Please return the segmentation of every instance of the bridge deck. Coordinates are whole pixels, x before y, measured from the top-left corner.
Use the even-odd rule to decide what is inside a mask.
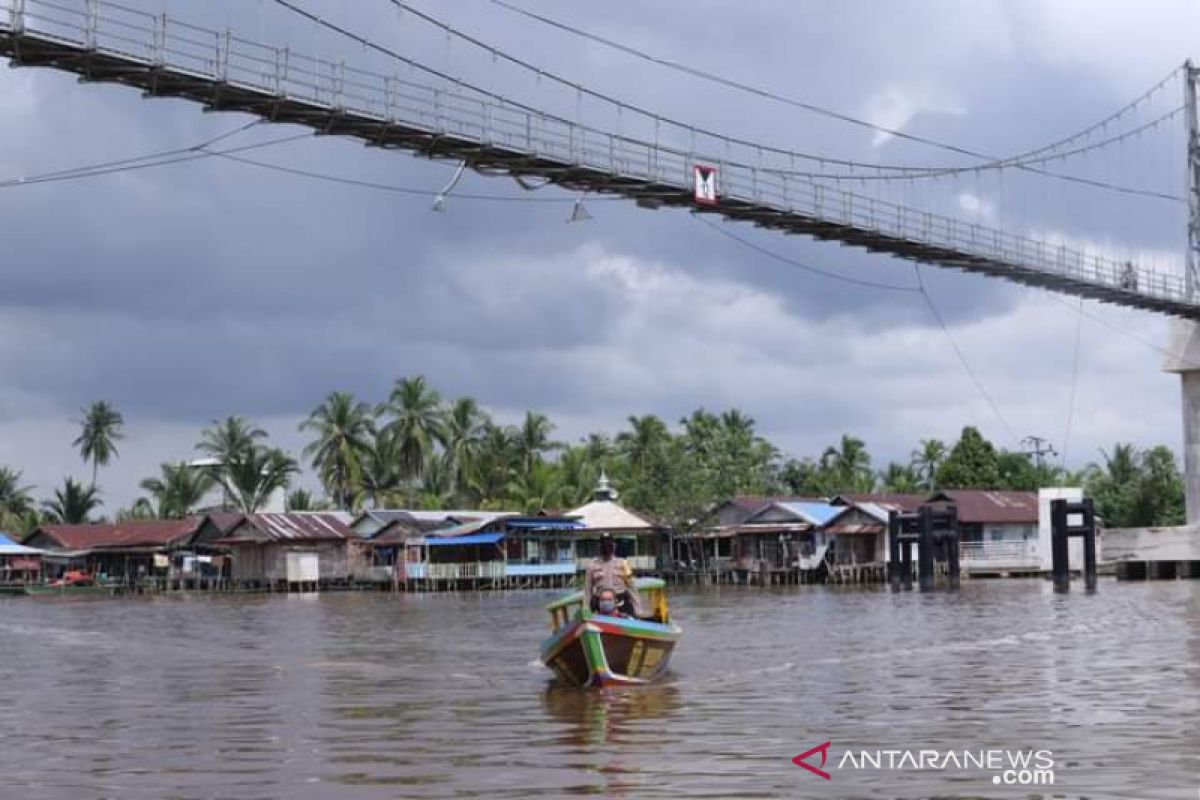
[[[273,122],[303,124],[327,134],[354,137],[378,147],[407,150],[427,157],[461,160],[481,172],[542,177],[568,189],[626,196],[646,207],[680,207],[944,267],[992,276],[1110,303],[1200,320],[1200,304],[1188,297],[1182,277],[1144,269],[1131,270],[1120,262],[1050,243],[860,195],[767,162],[747,151],[746,143],[729,139],[705,152],[660,138],[657,119],[653,138],[608,133],[490,94],[463,87],[432,86],[303,56],[283,47],[249,42],[229,32],[208,31],[164,15],[150,15],[98,0],[0,0],[0,53],[15,66],[40,66],[76,73],[82,80],[121,84],[142,90],[148,96],[187,98],[209,109],[247,112]],[[692,170],[696,164],[717,167],[718,203],[699,205],[693,197]]]

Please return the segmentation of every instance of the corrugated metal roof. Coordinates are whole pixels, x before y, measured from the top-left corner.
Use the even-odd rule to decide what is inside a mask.
[[[581,521],[556,518],[545,519],[541,518],[526,518],[520,519],[505,520],[504,524],[510,528],[529,530],[574,530],[584,527]]]
[[[910,512],[914,511],[928,500],[928,494],[880,493],[847,493],[831,498],[831,503],[846,505],[868,503],[874,503],[886,508],[894,508],[899,511]]]
[[[467,545],[496,544],[504,538],[504,534],[500,532],[491,532],[449,537],[426,537],[427,546],[448,546]]]
[[[827,534],[839,535],[854,534],[878,534],[883,532],[887,529],[885,525],[873,522],[871,523],[836,523],[824,529]]]
[[[784,509],[791,513],[800,517],[814,526],[820,526],[824,525],[839,514],[843,512],[843,508],[820,502],[778,502],[773,505]]]
[[[233,539],[252,538],[240,536],[244,528],[249,528],[269,541],[305,541],[355,539],[360,537],[348,526],[350,515],[343,512],[288,512],[286,513],[262,513],[247,515],[244,521],[231,532]]]
[[[945,490],[930,498],[930,504],[942,505],[952,503],[957,506],[959,522],[969,524],[1037,524],[1039,517],[1037,492],[976,490]]]
[[[446,538],[462,536],[475,533],[490,524],[492,520],[474,520],[450,527],[431,531],[426,534],[431,540],[437,538]]]
[[[73,550],[84,550],[113,547],[164,546],[186,543],[199,529],[203,518],[194,517],[178,520],[151,520],[131,521],[109,524],[63,525],[42,525],[37,528],[30,540],[50,548]]]
[[[32,556],[42,554],[42,550],[25,546],[17,543],[6,534],[0,532],[0,556]]]

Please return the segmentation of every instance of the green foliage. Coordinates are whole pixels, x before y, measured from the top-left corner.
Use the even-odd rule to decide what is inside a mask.
[[[215,481],[210,471],[193,467],[183,463],[173,464],[165,463],[160,466],[160,477],[143,479],[139,486],[153,498],[153,504],[144,497],[129,510],[130,518],[183,518],[195,512],[206,494],[213,488]]]
[[[814,457],[781,460],[778,448],[757,434],[755,421],[736,407],[716,414],[700,407],[673,427],[655,415],[631,416],[615,437],[593,432],[570,445],[553,439],[555,426],[545,414],[529,410],[516,426],[497,422],[470,396],[448,403],[419,376],[397,379],[386,402],[376,408],[341,391],[330,394],[299,426],[313,437],[303,449],[333,504],[342,509],[392,507],[512,509],[528,513],[567,510],[588,501],[602,472],[621,491],[621,502],[683,532],[704,524],[718,504],[734,496],[779,494],[815,498],[875,491],[921,495],[939,489],[1035,490],[1045,486],[1083,485],[1109,526],[1174,525],[1184,518],[1182,478],[1171,451],[1161,446],[1142,451],[1129,444],[1117,444],[1102,463],[1075,475],[1023,453],[998,449],[974,427],[966,426],[952,447],[937,439],[922,439],[907,463],[892,461],[876,472],[864,440],[847,433]],[[149,495],[117,513],[118,519],[183,516],[194,512],[214,482],[224,488],[225,506],[249,513],[261,509],[273,493],[287,488],[299,469],[293,458],[265,443],[267,432],[241,416],[230,416],[204,430],[197,448],[214,461],[202,471],[180,464],[162,464],[159,475],[139,484]],[[75,446],[94,469],[91,488],[68,479],[42,507],[50,520],[84,520],[101,504],[94,480],[95,471],[117,455],[116,442],[123,437],[123,418],[111,405],[100,401],[86,410]],[[0,528],[28,534],[42,519],[18,471],[0,466]],[[289,510],[319,510],[331,504],[299,489],[287,496]]]
[[[959,441],[954,445],[946,459],[942,462],[937,471],[937,484],[940,489],[992,489],[1001,487],[998,455],[993,444],[984,438],[974,426],[968,426],[963,429]]]
[[[394,386],[388,401],[382,409],[383,415],[391,418],[386,427],[387,433],[395,439],[401,476],[406,479],[418,480],[424,467],[434,452],[436,444],[445,440],[444,417],[440,395],[428,387],[423,376],[399,379]]]
[[[37,518],[34,501],[30,492],[32,487],[22,485],[22,471],[0,466],[0,531],[14,533],[21,535],[27,532],[29,517]]]
[[[62,487],[55,490],[53,498],[42,503],[48,521],[63,524],[83,524],[90,521],[89,517],[92,511],[102,505],[97,488],[93,484],[86,486],[67,476]]]
[[[72,444],[79,450],[82,460],[92,463],[92,485],[95,486],[99,466],[106,466],[119,454],[116,442],[123,438],[124,417],[108,401],[98,401],[82,411],[84,417],[80,420],[81,432]]]
[[[233,507],[242,513],[255,513],[264,508],[273,493],[287,488],[292,477],[300,471],[296,461],[278,449],[256,443],[232,454],[222,468],[215,471],[215,477],[222,485]]]
[[[1183,480],[1173,454],[1163,445],[1141,452],[1132,444],[1118,442],[1110,452],[1101,452],[1103,463],[1090,465],[1084,475],[1085,493],[1094,499],[1097,511],[1108,527],[1138,527],[1182,524],[1185,518]]]
[[[327,500],[319,499],[307,490],[298,488],[288,494],[286,500],[286,510],[290,512],[308,512],[329,510],[330,506]]]
[[[374,412],[369,404],[357,401],[348,393],[334,392],[299,425],[301,430],[314,432],[317,437],[304,448],[304,455],[308,456],[326,490],[341,509],[354,509],[363,487],[363,469],[365,458],[372,446],[375,433]]]

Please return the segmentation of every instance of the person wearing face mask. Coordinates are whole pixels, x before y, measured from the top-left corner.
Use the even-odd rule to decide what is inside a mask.
[[[601,533],[600,546],[600,555],[589,562],[585,575],[585,594],[593,610],[597,610],[600,593],[609,589],[618,600],[618,605],[630,616],[641,616],[641,601],[634,585],[633,571],[626,560],[615,556],[615,542],[608,531]]]
[[[596,609],[597,613],[608,616],[623,617],[627,615],[620,609],[616,592],[611,589],[605,588],[600,591],[597,596]]]

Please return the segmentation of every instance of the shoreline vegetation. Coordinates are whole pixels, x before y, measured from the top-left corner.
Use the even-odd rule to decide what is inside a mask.
[[[1053,486],[1082,486],[1109,527],[1182,524],[1184,517],[1183,481],[1173,452],[1163,444],[1143,449],[1123,442],[1101,452],[1099,460],[1078,471],[995,446],[969,425],[954,443],[922,438],[907,461],[875,465],[864,441],[846,433],[818,456],[790,457],[757,432],[755,420],[737,408],[718,413],[698,409],[672,427],[656,415],[628,416],[626,427],[614,435],[597,431],[572,444],[554,440],[555,426],[546,415],[530,410],[518,425],[498,424],[474,398],[445,399],[420,376],[397,379],[386,401],[373,405],[344,392],[332,392],[299,426],[311,439],[296,457],[270,445],[268,432],[247,418],[232,415],[204,430],[189,459],[162,463],[159,474],[138,483],[145,494],[130,506],[106,512],[97,478],[118,455],[126,420],[112,404],[101,400],[82,410],[79,436],[72,442],[93,474],[90,484],[70,477],[39,500],[18,466],[0,465],[0,529],[24,537],[40,524],[185,517],[199,511],[207,499],[219,495],[218,505],[244,514],[262,510],[274,494],[287,491],[287,511],[387,508],[510,510],[529,514],[575,506],[587,500],[603,470],[621,491],[622,504],[682,533],[701,526],[715,505],[736,495],[818,497],[867,492],[919,493],[945,489],[1033,490]],[[324,497],[294,486],[304,464],[310,467],[324,489]]]

